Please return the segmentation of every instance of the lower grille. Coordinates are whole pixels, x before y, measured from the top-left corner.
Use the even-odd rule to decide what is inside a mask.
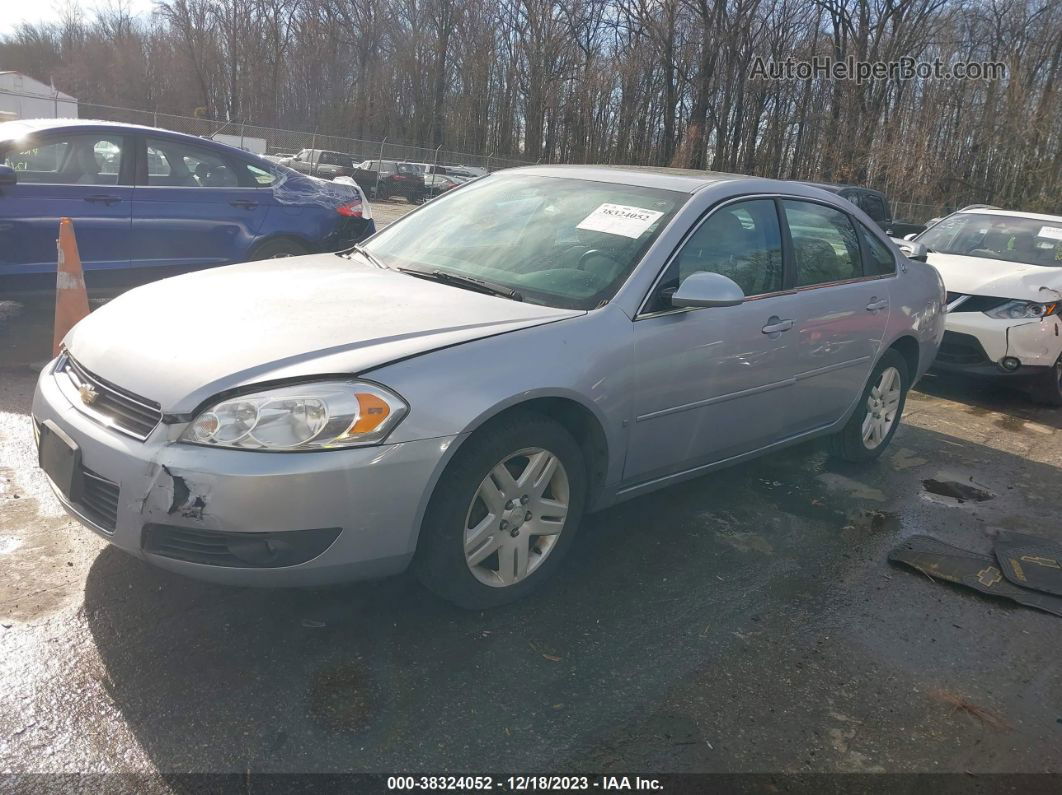
[[[940,347],[937,354],[937,359],[943,363],[961,365],[975,365],[989,362],[988,357],[977,338],[970,335],[949,331],[945,331]]]
[[[265,533],[228,532],[203,530],[177,526],[152,524],[145,527],[142,544],[145,551],[164,557],[187,562],[225,567],[256,568],[272,568],[295,565],[309,561],[322,553],[333,543],[340,533],[340,528],[328,528]]]
[[[80,507],[87,517],[107,531],[113,532],[116,526],[119,494],[119,485],[87,469],[82,468],[82,473],[80,498],[78,502]]]

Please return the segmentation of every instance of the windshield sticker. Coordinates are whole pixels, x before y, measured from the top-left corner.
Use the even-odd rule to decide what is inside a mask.
[[[601,205],[579,223],[576,228],[589,231],[595,231],[637,239],[655,222],[665,213],[635,207],[606,203]]]
[[[1057,240],[1062,240],[1062,227],[1042,226],[1036,237],[1047,238]]]

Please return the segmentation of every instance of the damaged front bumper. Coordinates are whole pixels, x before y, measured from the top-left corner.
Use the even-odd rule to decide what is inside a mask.
[[[78,444],[81,465],[92,490],[87,496],[68,498],[52,483],[63,506],[81,522],[119,548],[164,569],[210,581],[251,586],[309,586],[386,576],[403,570],[412,558],[422,514],[453,437],[343,450],[279,453],[219,449],[175,442],[184,425],[159,425],[144,442],[118,433],[78,410],[58,387],[49,364],[38,381],[32,408],[35,430],[50,422]]]
[[[946,317],[945,334],[933,366],[933,370],[971,375],[1015,378],[1034,377],[1049,371],[1062,353],[1062,321],[1055,315],[1040,319],[1010,320],[993,318],[981,312],[951,312]]]

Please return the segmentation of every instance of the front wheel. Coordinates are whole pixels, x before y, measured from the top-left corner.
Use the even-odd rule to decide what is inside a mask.
[[[427,510],[414,563],[416,575],[431,591],[467,609],[482,609],[516,601],[542,585],[557,568],[572,542],[585,504],[585,469],[580,447],[563,427],[544,416],[528,413],[504,418],[484,428],[459,451],[440,479]]]
[[[905,360],[897,351],[889,349],[883,354],[871,374],[855,409],[844,428],[828,439],[830,453],[837,458],[853,462],[865,462],[877,458],[889,444],[899,425],[909,387],[909,378]]]

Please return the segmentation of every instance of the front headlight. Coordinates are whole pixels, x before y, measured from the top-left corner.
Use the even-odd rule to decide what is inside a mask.
[[[330,449],[380,443],[408,412],[408,406],[400,397],[378,385],[353,381],[300,383],[223,400],[200,412],[180,437],[181,441],[220,447],[255,450],[305,450]]]
[[[1058,307],[1056,303],[1043,304],[1034,302],[1019,300],[1012,300],[984,313],[989,316],[998,319],[1035,319],[1049,316],[1055,313]]]

